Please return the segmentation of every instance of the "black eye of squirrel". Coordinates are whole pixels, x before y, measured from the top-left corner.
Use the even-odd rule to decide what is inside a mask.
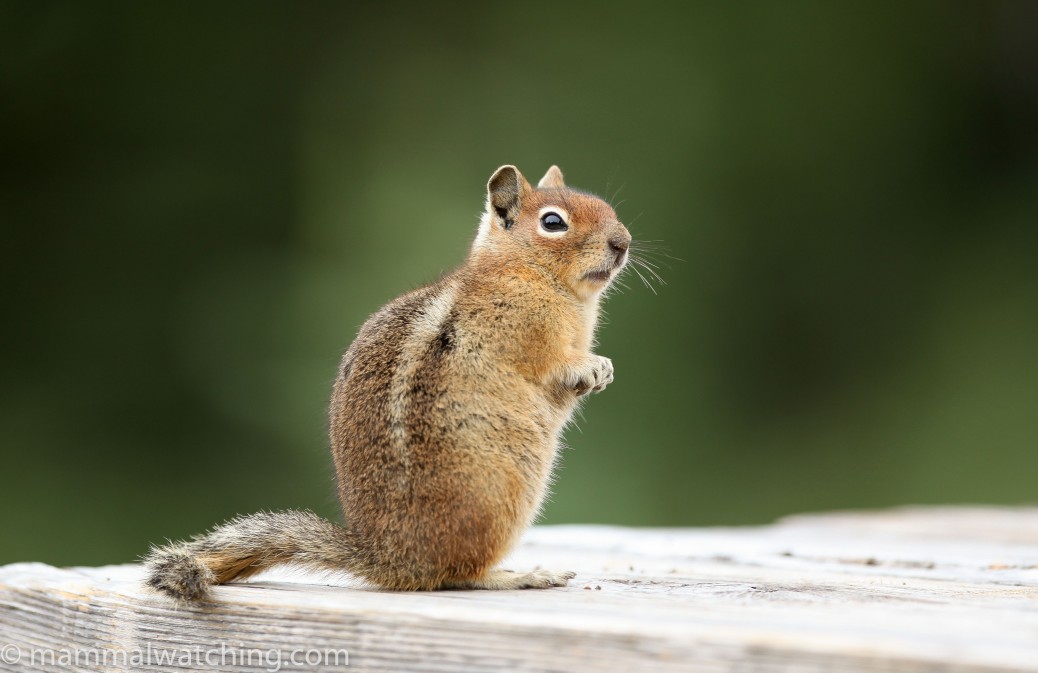
[[[548,212],[541,216],[541,225],[544,230],[551,232],[559,232],[568,230],[568,226],[561,216],[553,212]]]

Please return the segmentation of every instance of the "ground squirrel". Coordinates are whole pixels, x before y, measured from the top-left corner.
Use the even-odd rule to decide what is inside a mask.
[[[631,237],[610,206],[600,198],[566,187],[561,171],[553,165],[534,188],[513,165],[500,167],[488,181],[486,208],[466,262],[436,282],[403,295],[368,318],[342,359],[330,406],[330,439],[345,523],[342,527],[306,511],[262,513],[237,518],[193,540],[152,549],[146,560],[148,585],[174,598],[190,601],[206,599],[211,585],[243,579],[280,564],[351,573],[387,590],[544,588],[565,585],[575,573],[540,570],[519,573],[495,568],[538,513],[550,481],[561,432],[582,395],[601,390],[614,379],[612,361],[591,352],[601,296],[627,262]]]

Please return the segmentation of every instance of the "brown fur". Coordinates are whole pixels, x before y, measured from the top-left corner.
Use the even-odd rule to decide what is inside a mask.
[[[610,207],[598,198],[567,188],[557,167],[552,167],[535,189],[516,169],[505,165],[488,182],[487,210],[466,263],[435,283],[399,297],[368,319],[343,358],[330,405],[330,438],[346,528],[327,522],[308,512],[265,513],[237,519],[187,543],[155,549],[148,559],[150,585],[180,600],[205,599],[210,585],[241,579],[281,563],[351,572],[385,589],[406,590],[468,587],[495,589],[560,586],[574,575],[567,572],[514,573],[494,569],[538,513],[550,481],[560,435],[582,394],[603,389],[612,379],[612,363],[591,353],[600,295],[627,259],[630,236]],[[546,236],[539,221],[544,207],[560,214],[570,226],[564,234]]]

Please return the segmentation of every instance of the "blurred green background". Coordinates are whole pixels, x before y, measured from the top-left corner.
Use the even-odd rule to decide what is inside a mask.
[[[146,3],[0,2],[0,212],[4,281],[0,435],[2,462],[0,561],[94,564],[130,561],[152,542],[193,534],[237,513],[296,506],[338,516],[325,437],[325,409],[338,358],[370,311],[463,260],[473,234],[486,180],[498,164],[516,163],[532,181],[557,162],[571,184],[612,197],[636,238],[664,241],[673,257],[657,296],[635,282],[609,301],[599,351],[615,360],[617,381],[589,402],[569,444],[544,521],[657,525],[756,524],[793,512],[915,503],[1035,502],[1038,490],[1038,2],[870,2],[588,3],[371,4],[295,2]]]

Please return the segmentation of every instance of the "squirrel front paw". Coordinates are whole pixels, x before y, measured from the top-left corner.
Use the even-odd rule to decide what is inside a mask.
[[[602,356],[590,355],[578,365],[572,368],[564,379],[564,385],[575,392],[578,397],[593,392],[599,392],[613,381],[613,366],[610,359]]]

